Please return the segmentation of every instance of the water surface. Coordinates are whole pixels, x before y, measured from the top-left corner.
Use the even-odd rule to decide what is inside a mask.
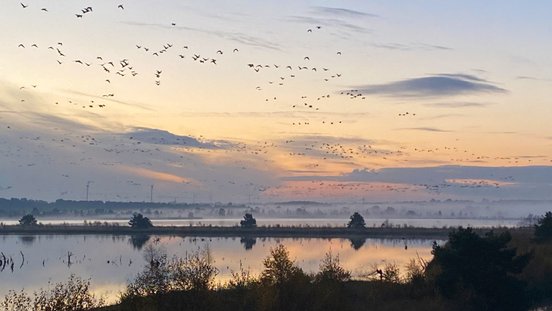
[[[284,244],[290,252],[292,258],[307,272],[316,272],[325,253],[330,251],[339,255],[343,266],[351,271],[357,277],[373,271],[375,265],[394,263],[403,268],[410,259],[419,257],[427,259],[431,258],[431,250],[432,240],[370,239],[353,241],[346,239],[321,239],[261,238],[253,239],[227,238],[199,238],[160,236],[141,237],[122,235],[5,235],[0,237],[0,251],[14,260],[13,272],[8,265],[0,274],[0,297],[4,296],[10,289],[18,290],[22,289],[31,292],[47,286],[48,282],[65,281],[71,273],[91,280],[93,292],[105,296],[109,302],[115,301],[127,282],[143,269],[145,264],[143,249],[145,245],[151,244],[165,251],[170,257],[174,255],[183,257],[188,252],[208,247],[219,271],[217,282],[224,282],[228,280],[232,271],[238,271],[241,263],[255,275],[259,275],[262,268],[262,260],[269,254],[270,248],[280,243]],[[25,258],[23,263],[21,252]]]

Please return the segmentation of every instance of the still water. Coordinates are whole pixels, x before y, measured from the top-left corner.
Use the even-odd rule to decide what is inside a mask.
[[[307,272],[316,272],[325,253],[330,252],[339,255],[342,265],[358,277],[374,270],[374,266],[392,262],[403,269],[410,259],[421,258],[430,259],[432,240],[370,239],[353,241],[346,239],[317,239],[263,238],[251,239],[229,238],[201,238],[158,236],[133,237],[124,235],[5,235],[0,237],[0,252],[14,261],[13,271],[8,264],[0,274],[0,299],[10,290],[24,290],[30,293],[42,287],[47,287],[48,282],[65,281],[71,273],[91,281],[92,289],[97,295],[105,297],[108,302],[114,302],[128,281],[144,268],[145,262],[143,249],[148,243],[162,249],[171,257],[174,255],[183,257],[186,253],[208,247],[218,271],[217,282],[224,283],[229,279],[232,271],[239,271],[240,262],[255,275],[259,275],[262,268],[262,261],[269,254],[270,248],[280,243],[286,246],[292,258]],[[71,256],[71,265],[67,262]]]

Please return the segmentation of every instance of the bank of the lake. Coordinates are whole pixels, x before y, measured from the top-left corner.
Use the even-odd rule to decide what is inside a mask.
[[[5,225],[0,227],[0,235],[13,234],[76,234],[80,235],[93,234],[136,235],[165,235],[188,236],[219,237],[289,237],[306,238],[310,237],[323,238],[348,238],[352,237],[371,238],[419,238],[430,239],[446,238],[453,228],[433,228],[399,227],[351,228],[341,227],[290,227],[279,226],[246,228],[242,227],[196,226],[171,226],[155,227],[144,229],[137,229],[126,226],[110,225],[37,225],[33,226]],[[491,228],[499,232],[506,230],[533,230],[529,228],[501,228]],[[490,228],[474,228],[477,232],[489,232]]]

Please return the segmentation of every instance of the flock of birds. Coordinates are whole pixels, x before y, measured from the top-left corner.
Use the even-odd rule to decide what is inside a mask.
[[[437,155],[441,157],[450,156],[449,161],[456,163],[478,163],[494,160],[509,164],[531,164],[533,160],[519,157],[495,157],[477,153],[461,147],[452,145],[428,148],[406,146],[398,147],[384,147],[364,142],[335,142],[322,137],[314,140],[288,139],[284,141],[233,143],[219,149],[204,149],[175,145],[189,153],[212,153],[217,152],[247,154],[257,160],[274,163],[273,156],[282,153],[300,163],[306,172],[322,170],[337,164],[352,167],[359,167],[375,161],[397,164],[404,164],[414,159]],[[142,64],[136,58],[149,57],[152,64],[158,64],[157,59],[167,58],[176,64],[185,61],[215,68],[242,58],[232,58],[246,52],[243,47],[222,48],[214,49],[209,53],[193,47],[191,43],[181,44],[166,42],[157,46],[137,42],[133,48],[138,54],[115,58],[99,55],[86,57],[72,54],[69,43],[60,41],[44,45],[34,42],[22,42],[16,47],[30,54],[35,51],[46,51],[53,62],[60,66],[78,66],[84,70],[102,74],[105,91],[84,102],[73,98],[63,98],[53,101],[53,105],[65,105],[85,109],[105,109],[117,101],[117,83],[123,79],[136,79],[144,77],[157,87],[162,86],[168,70],[161,65],[149,73],[141,70]],[[357,89],[323,93],[316,95],[304,94],[292,99],[279,97],[278,88],[295,87],[299,78],[318,81],[321,87],[327,88],[329,82],[336,82],[344,76],[342,72],[317,62],[316,56],[303,55],[286,63],[264,62],[248,62],[243,64],[244,71],[255,76],[259,83],[253,86],[255,91],[263,94],[265,104],[286,105],[290,111],[303,113],[304,117],[294,117],[288,125],[302,131],[311,126],[326,127],[331,131],[354,122],[337,114],[322,114],[327,107],[345,99],[364,102],[368,95]],[[68,133],[52,138],[46,135],[20,136],[21,141],[32,141],[38,150],[31,152],[38,158],[48,157],[47,162],[56,161],[48,156],[47,148],[67,148],[81,151],[68,165],[76,165],[98,161],[94,164],[110,166],[125,162],[125,156],[130,154],[143,156],[137,163],[145,167],[154,167],[156,162],[163,162],[171,166],[180,165],[188,156],[168,153],[159,145],[129,138],[122,140],[117,137],[111,138],[104,135]],[[458,185],[450,183],[435,185],[420,185],[428,190],[436,192],[448,187],[487,187],[500,188],[500,183],[477,182]],[[0,152],[6,158],[29,158],[29,151],[19,146],[5,146]],[[40,91],[40,83],[20,86],[20,102],[27,103],[31,94]],[[98,11],[87,5],[74,15],[81,20]],[[319,32],[324,33],[326,26],[313,25],[303,30],[306,36]],[[229,177],[223,184],[251,187],[251,182],[241,182]],[[337,189],[354,190],[362,188],[356,183],[334,185]],[[411,110],[398,113],[399,118],[418,118],[419,114]],[[234,162],[236,167],[246,170],[251,162],[239,159]],[[103,158],[96,160],[87,148],[94,148],[105,154]],[[328,52],[335,58],[345,57],[340,49]],[[126,7],[122,4],[114,4],[113,9],[124,12]],[[18,166],[35,166],[38,162],[30,160],[25,164],[19,162]],[[260,193],[272,186],[264,185],[255,185]],[[31,4],[21,3],[22,10],[35,9]],[[316,187],[297,187],[296,191],[310,191]],[[407,191],[402,187],[388,187],[389,191]],[[60,172],[65,179],[73,177],[67,172]],[[48,7],[39,7],[42,12],[49,13]],[[14,130],[13,125],[6,124],[5,129]],[[168,22],[167,26],[176,27],[176,22]],[[12,185],[0,185],[4,189],[11,189]],[[213,179],[200,181],[212,182],[221,180]],[[156,157],[158,161],[147,159]]]

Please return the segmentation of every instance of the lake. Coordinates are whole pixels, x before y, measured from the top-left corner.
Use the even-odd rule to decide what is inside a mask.
[[[129,280],[145,267],[143,246],[150,244],[166,252],[170,258],[174,255],[182,257],[188,252],[192,252],[201,248],[209,248],[215,265],[219,271],[216,282],[226,282],[230,277],[232,271],[238,271],[241,263],[255,275],[259,275],[262,270],[262,261],[270,253],[270,248],[280,243],[286,246],[292,258],[307,272],[316,272],[323,257],[329,251],[339,255],[342,265],[357,277],[373,271],[375,265],[393,263],[403,269],[410,259],[421,258],[430,259],[432,240],[370,239],[353,241],[346,239],[319,239],[263,238],[251,239],[229,238],[199,238],[160,236],[140,237],[105,235],[0,235],[0,252],[14,260],[13,272],[10,266],[6,266],[0,273],[0,297],[4,296],[10,289],[17,290],[24,289],[30,293],[53,282],[65,281],[71,274],[90,280],[94,293],[104,296],[108,302],[114,302]],[[71,258],[71,264],[68,264],[68,254]]]

